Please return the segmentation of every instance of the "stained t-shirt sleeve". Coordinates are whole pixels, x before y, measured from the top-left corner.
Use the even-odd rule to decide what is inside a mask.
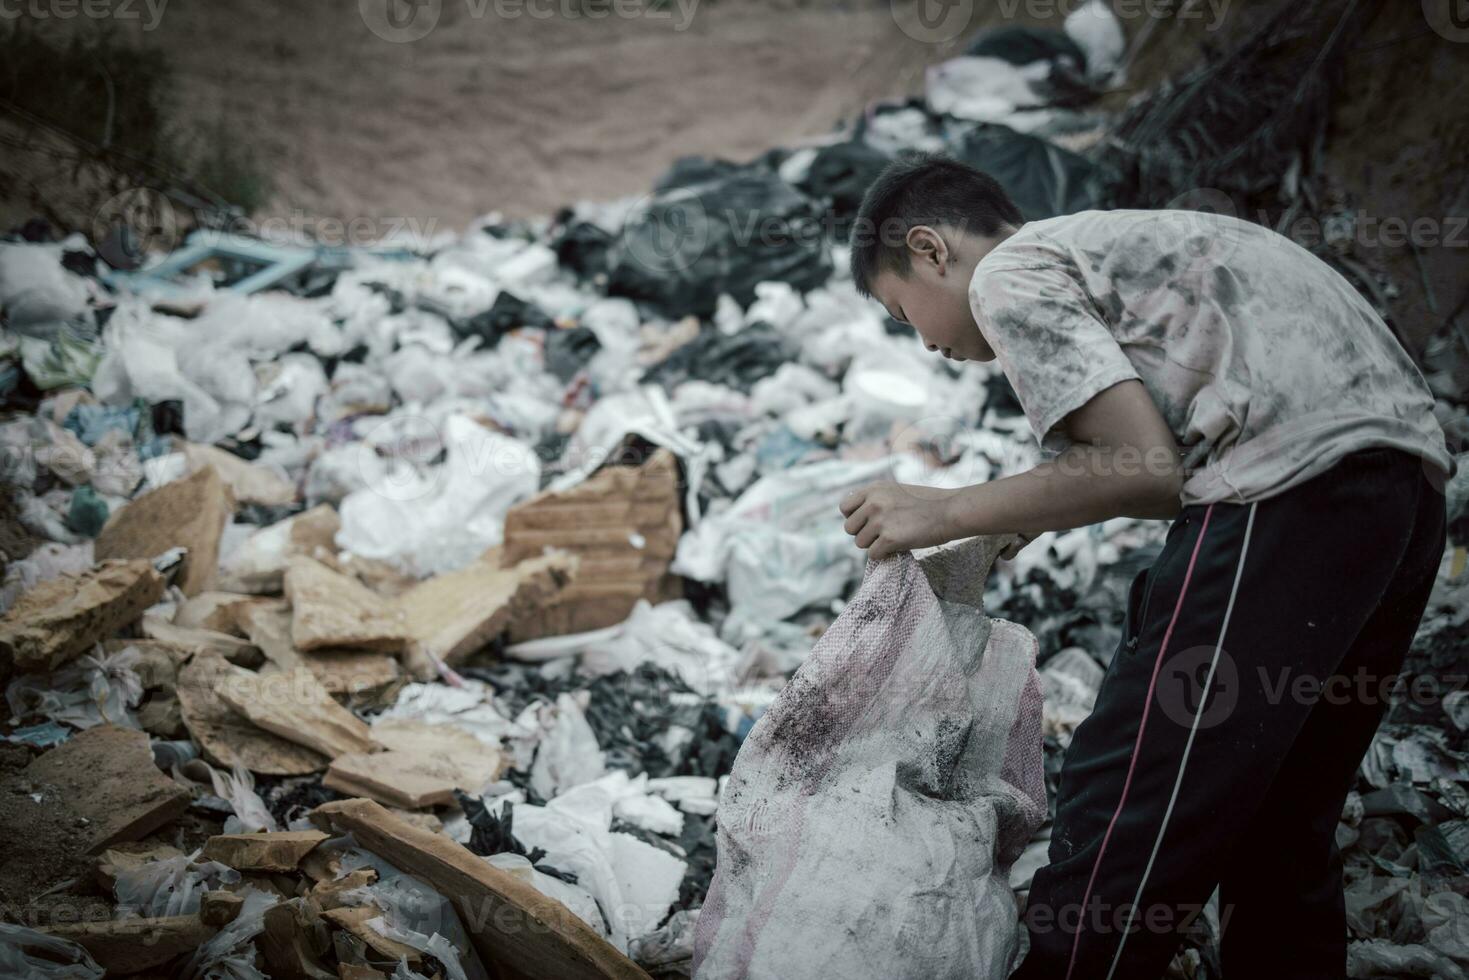
[[[1062,264],[1006,265],[983,270],[971,284],[969,298],[977,323],[1010,382],[1038,439],[1046,449],[1062,450],[1070,443],[1063,433],[1051,431],[1068,414],[1086,404],[1093,396],[1118,383],[1140,377],[1114,336],[1095,311],[1090,298]]]

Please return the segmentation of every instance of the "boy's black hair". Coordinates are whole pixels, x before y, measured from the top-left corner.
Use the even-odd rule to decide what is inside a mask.
[[[906,152],[894,159],[868,187],[851,232],[851,272],[856,289],[864,296],[871,296],[871,284],[884,268],[906,277],[911,268],[911,257],[904,241],[909,230],[916,225],[946,225],[963,232],[994,236],[1004,223],[1019,226],[1025,220],[1019,209],[995,178],[974,167],[942,154]]]

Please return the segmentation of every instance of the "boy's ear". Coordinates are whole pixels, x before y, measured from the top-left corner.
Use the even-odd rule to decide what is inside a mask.
[[[905,242],[915,263],[930,264],[941,270],[948,264],[948,247],[942,236],[933,227],[926,225],[914,225],[907,233]]]

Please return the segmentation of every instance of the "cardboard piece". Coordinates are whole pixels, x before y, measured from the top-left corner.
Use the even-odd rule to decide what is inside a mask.
[[[251,604],[263,601],[258,597],[239,593],[215,591],[206,591],[190,598],[180,605],[173,618],[173,623],[178,626],[193,629],[200,629],[242,637],[246,635],[238,623],[238,612]]]
[[[322,918],[355,936],[380,955],[391,960],[406,960],[411,969],[423,966],[423,954],[411,947],[383,936],[367,924],[369,920],[383,916],[383,912],[375,907],[339,907],[322,912]]]
[[[646,973],[561,904],[539,892],[534,886],[496,868],[451,839],[413,827],[370,800],[354,799],[330,802],[313,810],[311,821],[328,830],[353,833],[358,843],[404,872],[419,878],[445,896],[457,910],[482,961],[506,975],[581,980],[616,977],[620,980],[651,980]],[[340,909],[324,914],[327,918],[346,911]]]
[[[171,845],[154,841],[120,842],[101,851],[94,869],[94,877],[104,891],[111,892],[120,873],[133,870],[144,865],[180,856],[183,852]]]
[[[174,547],[188,549],[175,582],[186,596],[193,596],[212,588],[217,573],[220,535],[234,512],[234,499],[214,468],[206,468],[136,498],[111,516],[96,539],[94,554],[98,560],[113,558],[135,558],[150,559]]]
[[[177,957],[195,950],[215,935],[217,928],[204,922],[195,914],[169,917],[147,918],[135,917],[104,921],[88,921],[55,925],[43,930],[50,935],[70,940],[81,945],[110,976],[129,975],[160,967]]]
[[[546,548],[564,549],[581,560],[574,581],[537,612],[515,618],[510,628],[512,642],[603,628],[624,621],[640,597],[655,603],[681,595],[681,581],[667,572],[683,528],[677,459],[669,450],[659,448],[642,466],[607,466],[573,489],[560,492],[546,491],[510,509],[505,520],[503,560],[508,566],[543,553]]]
[[[200,654],[180,670],[177,691],[185,726],[210,762],[228,769],[238,763],[253,772],[265,775],[303,775],[324,769],[329,760],[320,753],[261,729],[240,715],[221,698],[217,690],[236,669],[218,654]]]
[[[367,724],[336,702],[308,669],[299,667],[289,671],[276,670],[260,674],[235,667],[220,677],[216,692],[221,700],[260,728],[331,758],[354,753],[370,753],[380,748],[372,739]]]
[[[578,559],[565,553],[536,556],[505,568],[498,553],[493,551],[465,568],[435,576],[406,591],[394,601],[409,642],[403,661],[409,672],[420,681],[436,677],[435,658],[451,666],[486,644],[510,624],[530,615],[562,593],[577,573]]]
[[[298,554],[291,559],[284,577],[285,593],[292,606],[291,636],[295,648],[302,651],[335,647],[390,651],[402,649],[406,638],[400,615],[380,597],[355,580],[332,570],[320,562]]]
[[[350,703],[363,699],[372,700],[399,681],[402,673],[395,658],[387,654],[359,651],[326,650],[306,652],[296,651],[291,638],[291,609],[285,600],[262,600],[239,610],[238,619],[250,640],[262,650],[266,659],[282,669],[304,667],[312,672],[330,694],[347,698]]]
[[[7,661],[20,673],[51,671],[90,649],[94,644],[132,622],[163,596],[165,581],[148,561],[109,561],[79,575],[65,575],[41,583],[24,593],[0,621],[0,675],[4,674]]]
[[[75,826],[80,852],[98,854],[117,843],[137,840],[178,818],[189,807],[190,792],[167,777],[154,765],[149,739],[144,732],[108,724],[84,730],[30,762],[21,775],[32,784],[42,783],[56,787],[59,798],[50,801],[54,820],[63,816]],[[11,828],[19,841],[24,839],[18,828]]]
[[[205,891],[201,897],[199,913],[200,919],[208,924],[221,927],[236,919],[244,903],[243,896],[222,890]]]
[[[240,871],[294,872],[307,854],[329,836],[319,831],[283,831],[264,833],[214,835],[203,846],[201,857],[205,860],[214,860]]]
[[[482,744],[471,752],[444,750],[434,752],[391,750],[379,753],[342,755],[333,760],[323,781],[324,787],[343,794],[365,796],[387,805],[413,809],[453,803],[456,788],[472,794],[479,793],[503,771],[503,758],[498,750]]]
[[[209,467],[214,468],[230,490],[235,500],[241,504],[258,504],[266,506],[285,506],[294,502],[297,495],[295,485],[270,468],[247,460],[214,446],[184,442],[181,448],[189,470],[193,472]]]
[[[211,630],[190,628],[173,624],[160,617],[150,615],[143,617],[141,629],[145,636],[188,654],[215,653],[240,666],[256,666],[262,662],[263,654],[255,645],[246,639]]]

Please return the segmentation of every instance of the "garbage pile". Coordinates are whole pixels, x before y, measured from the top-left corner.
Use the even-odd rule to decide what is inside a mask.
[[[0,972],[44,977],[154,974],[199,977],[689,976],[696,922],[713,877],[719,797],[740,744],[852,595],[864,569],[835,505],[842,493],[876,479],[960,487],[1028,468],[1040,458],[1020,409],[995,365],[935,360],[849,283],[843,237],[867,181],[901,148],[947,149],[993,171],[1035,219],[1096,206],[1110,191],[1094,153],[1111,122],[1087,103],[1123,56],[1117,22],[1088,5],[1060,32],[1006,30],[978,38],[967,56],[934,68],[923,101],[878,107],[824,146],[774,151],[751,163],[682,159],[646,198],[576,206],[536,223],[481,219],[459,237],[349,249],[271,249],[205,228],[141,271],[111,270],[82,236],[0,240],[4,570],[0,591],[0,822],[15,842],[0,878]],[[1469,966],[1461,883],[1469,878],[1469,699],[1457,690],[1394,707],[1340,824],[1356,975],[1461,975]],[[1128,583],[1162,545],[1162,525],[1119,520],[1041,538],[992,574],[984,606],[1037,635],[1049,796],[1072,729],[1088,712],[1118,636]],[[1413,677],[1462,677],[1469,616],[1468,536],[1460,519],[1411,662]],[[1217,915],[1173,965],[1174,977],[1217,977]],[[1014,864],[1009,883],[1021,899],[1048,846],[1044,824]],[[1445,424],[1469,435],[1462,393],[1441,386]]]

